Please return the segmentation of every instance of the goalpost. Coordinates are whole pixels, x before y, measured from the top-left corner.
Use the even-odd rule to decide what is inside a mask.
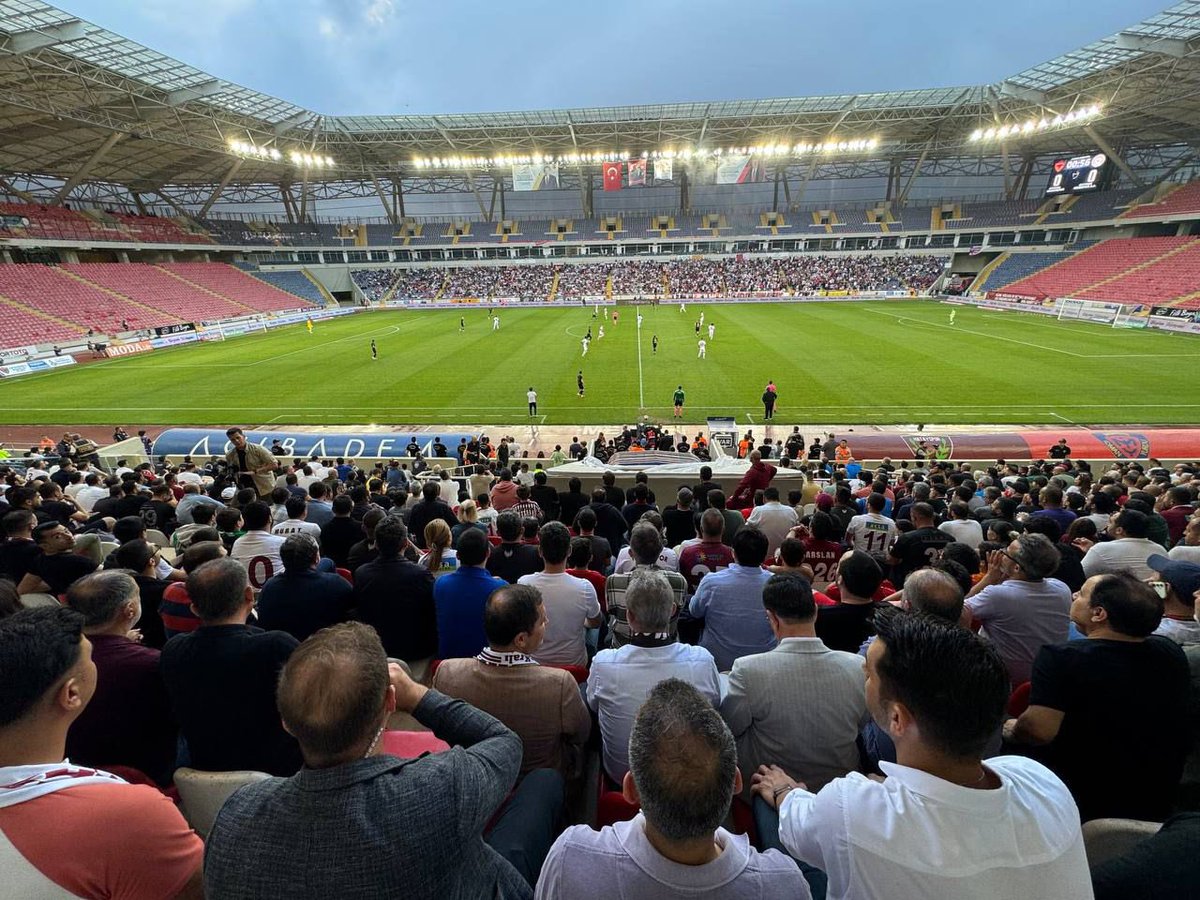
[[[1070,298],[1061,298],[1056,303],[1056,316],[1059,320],[1078,319],[1104,324],[1116,324],[1124,309],[1123,305],[1115,302],[1095,301]]]

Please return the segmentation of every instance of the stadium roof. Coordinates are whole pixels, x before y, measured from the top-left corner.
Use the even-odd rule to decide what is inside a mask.
[[[1002,150],[1016,158],[1100,147],[1118,154],[1140,147],[1200,145],[1200,0],[1185,0],[1123,31],[989,85],[812,97],[424,116],[329,116],[212,76],[37,0],[0,0],[0,173],[58,177],[66,189],[93,180],[150,192],[167,185],[266,184],[297,183],[305,178],[288,156],[294,150],[331,158],[336,165],[308,174],[312,181],[409,177],[416,157],[640,153],[682,146],[732,147],[877,137],[876,157],[898,159],[999,155],[1000,142],[968,143],[973,130],[1052,117],[1098,103],[1103,115],[1088,125],[1011,137]],[[233,139],[281,154],[279,159],[240,158],[229,150]]]

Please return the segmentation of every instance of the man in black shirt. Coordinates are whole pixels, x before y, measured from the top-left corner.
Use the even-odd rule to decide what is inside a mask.
[[[677,493],[677,502],[675,506],[667,508],[662,511],[666,536],[666,546],[674,547],[696,536],[695,514],[692,509],[693,495],[691,489],[682,486]]]
[[[893,568],[893,584],[902,588],[904,579],[910,573],[924,567],[936,564],[940,559],[945,546],[955,540],[952,536],[936,528],[933,508],[926,502],[912,504],[909,513],[914,529],[900,536],[889,551],[887,561]]]
[[[4,515],[2,523],[7,540],[0,545],[0,578],[8,579],[15,585],[19,585],[42,550],[32,536],[32,532],[37,523],[36,517],[31,511],[23,509],[11,511]]]
[[[75,523],[81,523],[87,520],[87,514],[81,511],[74,501],[64,497],[61,487],[53,481],[42,482],[38,491],[41,498],[40,511],[51,519],[60,522],[73,530],[78,527]]]
[[[1049,458],[1054,459],[1065,459],[1070,457],[1071,453],[1071,449],[1067,443],[1066,439],[1062,438],[1055,444],[1050,447],[1048,453]]]
[[[568,491],[558,495],[560,506],[559,519],[570,528],[574,526],[575,519],[578,513],[589,501],[589,497],[582,492],[580,478],[572,477],[568,483]]]
[[[619,508],[605,500],[605,487],[596,487],[592,493],[592,501],[586,508],[591,509],[596,517],[596,533],[607,540],[615,553],[624,543],[624,536],[627,526]]]
[[[883,573],[878,563],[866,551],[854,550],[843,555],[838,566],[836,583],[840,592],[839,602],[833,606],[821,606],[817,608],[816,635],[829,649],[857,653],[865,640],[875,633],[874,620],[876,611],[888,605],[872,600],[883,579]]]
[[[245,624],[255,603],[245,567],[231,558],[221,558],[202,564],[188,576],[187,594],[202,623],[196,631],[172,637],[159,658],[163,678],[195,768],[208,771],[254,770],[287,777],[299,770],[302,762],[297,743],[281,726],[275,702],[275,687],[281,670],[299,642],[285,631],[266,631]]]
[[[639,483],[632,488],[632,497],[620,512],[628,529],[632,528],[645,512],[652,511],[657,511],[657,507],[648,500],[649,491],[645,484]]]
[[[122,496],[116,505],[115,516],[121,518],[133,516],[140,517],[142,508],[149,502],[148,497],[140,492],[139,486],[135,480],[126,480],[122,483],[121,492]]]
[[[412,662],[429,659],[437,652],[436,616],[433,595],[433,577],[429,570],[407,561],[401,554],[408,541],[408,533],[402,521],[388,516],[377,526],[375,536],[379,557],[374,561],[363,565],[355,572],[354,601],[359,619],[375,628],[389,656]]]
[[[521,520],[516,513],[506,510],[497,517],[496,530],[502,541],[499,545],[493,548],[487,560],[486,566],[489,574],[503,579],[510,584],[515,584],[521,576],[542,570],[542,561],[536,546],[521,543]]]
[[[333,518],[321,528],[321,546],[324,555],[333,560],[336,567],[345,567],[352,547],[363,538],[364,532],[361,523],[354,521],[351,517],[353,502],[348,495],[342,494],[335,498],[332,505]]]
[[[701,482],[692,488],[692,492],[695,499],[697,512],[702,512],[708,508],[708,493],[713,490],[721,490],[721,486],[712,479],[712,468],[706,465],[701,467],[700,472]]]
[[[258,603],[259,622],[264,629],[285,631],[302,642],[317,631],[345,620],[352,605],[353,589],[348,581],[335,573],[318,571],[320,552],[316,540],[308,534],[298,533],[287,536],[279,552],[285,571],[270,578],[262,590]]]
[[[1090,577],[1073,599],[1070,618],[1088,639],[1044,646],[1034,660],[1029,708],[1018,718],[1005,722],[1004,737],[1015,744],[1049,745],[1039,757],[1069,786],[1083,820],[1112,817],[1162,822],[1171,812],[1189,743],[1188,715],[1189,671],[1184,651],[1170,639],[1152,634],[1162,621],[1163,603],[1152,588],[1126,572]]]
[[[429,522],[440,518],[452,529],[459,523],[450,506],[440,499],[440,489],[436,480],[428,480],[422,486],[422,500],[417,502],[410,511],[408,523],[409,533],[414,544],[423,550],[427,549],[424,538],[424,529]]]
[[[534,473],[534,484],[531,489],[531,498],[542,509],[545,521],[558,520],[560,513],[559,495],[556,489],[547,484],[548,479],[545,471],[539,470]]]
[[[604,494],[604,501],[610,504],[619,512],[628,501],[627,501],[625,492],[615,485],[615,473],[607,471],[602,474],[602,482]]]
[[[18,586],[18,592],[22,594],[43,592],[57,595],[65,592],[73,582],[97,569],[96,563],[90,558],[74,553],[75,537],[65,526],[58,522],[46,522],[33,528],[32,537],[43,552],[30,562],[28,571]]]
[[[155,529],[161,531],[165,537],[170,537],[177,526],[175,511],[175,504],[171,501],[172,497],[170,488],[165,481],[159,481],[152,484],[150,501],[142,506],[139,513],[147,529]]]

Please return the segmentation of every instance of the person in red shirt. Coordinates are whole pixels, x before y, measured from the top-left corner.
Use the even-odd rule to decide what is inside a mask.
[[[68,607],[52,606],[24,610],[0,622],[0,683],[5,687],[0,702],[0,858],[3,862],[3,894],[12,897],[76,896],[118,898],[202,898],[203,845],[169,798],[153,787],[131,784],[108,772],[75,765],[65,758],[66,735],[95,694],[97,678],[90,640],[83,634],[84,616]]]
[[[1179,485],[1173,487],[1165,494],[1159,511],[1161,516],[1167,522],[1169,539],[1172,546],[1181,542],[1189,518],[1195,511],[1191,489],[1185,486]]]
[[[830,584],[836,582],[838,565],[843,553],[842,545],[837,541],[837,526],[835,520],[827,513],[817,511],[812,516],[807,526],[803,525],[796,526],[789,533],[789,537],[798,537],[804,544],[806,561],[813,570],[812,586],[814,590],[824,592]]]
[[[752,505],[753,498],[756,491],[765,489],[774,477],[777,471],[776,467],[768,463],[764,463],[759,450],[753,450],[749,456],[751,465],[735,488],[727,503],[727,509],[737,510]]]
[[[605,595],[606,576],[590,568],[589,564],[592,558],[592,542],[590,537],[576,536],[571,539],[567,562],[568,566],[566,574],[587,580],[594,587],[601,606],[602,612],[606,612]]]
[[[694,595],[702,578],[707,574],[726,568],[735,561],[731,547],[723,542],[724,518],[720,510],[709,508],[701,514],[698,529],[699,541],[683,545],[679,557],[679,569],[687,584],[689,595]]]

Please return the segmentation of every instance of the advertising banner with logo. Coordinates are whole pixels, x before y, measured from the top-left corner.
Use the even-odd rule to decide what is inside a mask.
[[[408,457],[407,447],[411,439],[415,439],[423,456],[432,458],[433,434],[388,433],[312,433],[273,431],[247,431],[246,436],[248,441],[268,448],[278,439],[286,451],[285,458],[318,456],[324,458],[343,457],[361,459]],[[191,455],[195,457],[222,456],[232,447],[224,431],[219,429],[167,429],[154,441],[153,454],[174,456]],[[462,439],[472,440],[478,434],[439,432],[443,443],[451,453]],[[457,464],[456,457],[450,457],[450,464]]]
[[[195,332],[195,325],[191,323],[181,323],[179,324],[166,326],[152,329],[157,337],[165,337],[170,335],[191,332]]]
[[[118,345],[108,345],[104,351],[105,356],[112,358],[138,354],[148,352],[153,349],[150,341],[136,341]]]
[[[69,355],[25,362],[19,362],[4,366],[0,366],[0,377],[11,377],[45,371],[52,369],[75,365],[75,359]]]
[[[23,360],[28,357],[36,355],[38,353],[36,346],[28,345],[28,346],[0,349],[0,363],[8,363]]]

